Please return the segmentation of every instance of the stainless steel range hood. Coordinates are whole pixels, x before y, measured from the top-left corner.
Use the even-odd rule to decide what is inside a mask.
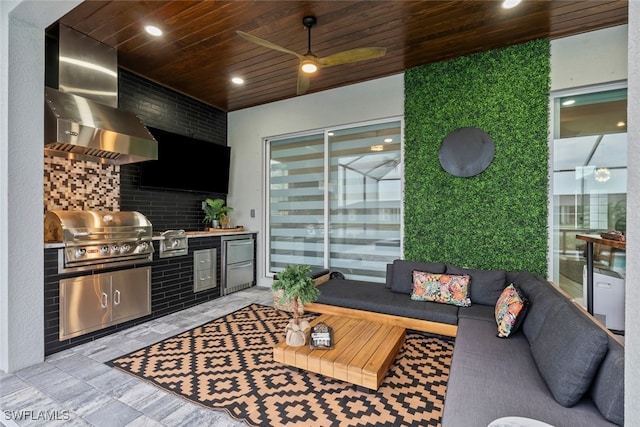
[[[157,159],[158,155],[157,142],[137,116],[129,112],[117,108],[117,53],[114,49],[64,26],[60,26],[59,34],[58,77],[58,89],[45,87],[45,154],[73,159],[84,160],[113,164],[123,164]]]

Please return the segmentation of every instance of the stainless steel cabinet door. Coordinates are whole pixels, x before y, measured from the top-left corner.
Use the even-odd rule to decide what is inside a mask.
[[[62,340],[100,329],[110,322],[111,316],[111,294],[109,280],[103,275],[89,275],[60,280],[59,287],[60,292],[59,331],[59,339]]]
[[[105,273],[89,275],[60,280],[59,287],[60,294],[59,335],[60,340],[74,337],[135,318],[151,314],[151,266]]]
[[[194,251],[194,292],[197,292],[215,288],[217,284],[216,267],[217,250],[214,248],[206,249]]]
[[[151,289],[150,287],[151,267],[140,268],[118,271],[110,273],[113,309],[112,312],[112,323],[118,323],[146,315],[151,313],[150,301]]]

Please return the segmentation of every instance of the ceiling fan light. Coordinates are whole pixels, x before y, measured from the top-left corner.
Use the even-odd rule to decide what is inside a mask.
[[[317,64],[314,60],[310,59],[306,59],[301,62],[301,70],[306,73],[309,74],[315,73],[318,69],[318,65]]]
[[[515,7],[521,3],[521,0],[504,0],[502,4],[502,7],[506,9],[514,8]]]

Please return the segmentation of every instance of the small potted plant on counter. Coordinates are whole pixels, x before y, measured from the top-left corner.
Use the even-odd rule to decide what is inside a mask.
[[[230,207],[225,205],[225,200],[220,198],[216,199],[206,198],[205,203],[204,209],[205,215],[204,222],[211,224],[211,227],[215,228],[219,228],[221,227],[226,228],[228,224],[228,214],[234,209]]]
[[[300,320],[300,315],[303,310],[304,304],[310,303],[315,301],[319,295],[319,291],[310,275],[311,267],[307,265],[288,265],[285,269],[277,274],[277,280],[274,281],[271,288],[276,298],[279,298],[279,303],[283,305],[292,304],[293,318],[285,328],[287,344],[291,346],[303,346],[306,342],[306,331],[309,327],[309,323],[305,320]]]

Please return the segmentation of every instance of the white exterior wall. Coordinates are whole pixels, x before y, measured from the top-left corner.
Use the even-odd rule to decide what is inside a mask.
[[[637,256],[640,251],[640,166],[640,108],[640,1],[634,0],[629,2],[628,53],[628,115],[627,119],[628,139],[628,166],[627,229],[627,252],[632,255],[627,257],[626,274],[626,293],[625,306],[631,308],[635,308],[640,302],[640,289],[637,285],[640,281],[640,261]],[[640,317],[635,309],[627,309],[625,315],[625,426],[636,426],[640,425],[640,360]]]
[[[258,285],[270,287],[271,281],[266,275],[264,242],[268,231],[264,222],[266,216],[264,179],[265,169],[265,156],[263,138],[321,128],[404,115],[404,74],[399,74],[346,87],[298,97],[228,113],[228,143],[232,148],[230,191],[227,203],[234,208],[233,215],[235,223],[243,225],[250,230],[258,231],[257,252],[257,275]],[[251,208],[256,210],[255,218],[250,217]]]
[[[553,91],[579,87],[608,82],[620,81],[627,79],[627,25],[615,27],[551,41],[551,90]]]
[[[44,29],[80,2],[76,1],[34,1],[12,2],[0,1],[0,52],[2,60],[0,64],[0,289],[0,370],[13,371],[42,361],[44,357],[44,289],[43,217],[42,210],[43,203],[44,77]]]

